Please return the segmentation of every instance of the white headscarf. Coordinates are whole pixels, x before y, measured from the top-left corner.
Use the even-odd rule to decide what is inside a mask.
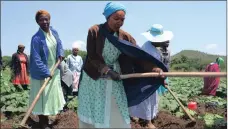
[[[80,46],[79,45],[77,42],[74,42],[72,45],[72,49],[77,48],[79,49]]]

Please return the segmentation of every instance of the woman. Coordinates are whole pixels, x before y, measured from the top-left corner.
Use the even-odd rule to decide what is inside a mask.
[[[171,41],[173,37],[173,33],[170,31],[163,31],[163,26],[159,24],[155,24],[151,27],[150,32],[143,33],[143,34],[149,41],[145,43],[142,47],[145,51],[149,51],[153,50],[154,47],[157,49],[160,54],[161,58],[161,60],[168,68],[170,67],[171,59],[170,53],[170,49],[168,49],[170,43],[170,39]],[[163,87],[165,86],[160,86],[158,90],[157,90],[159,95],[161,95],[167,91],[167,89]],[[168,85],[168,78],[166,78],[165,84]],[[154,46],[153,49],[152,46]]]
[[[17,90],[21,89],[17,86],[20,85],[21,85],[24,90],[28,90],[28,89],[27,85],[28,86],[30,82],[29,77],[29,61],[27,56],[24,52],[25,46],[23,45],[18,45],[18,48],[17,52],[12,55],[11,69],[12,71],[12,80],[13,78],[12,82]]]
[[[220,77],[204,77],[204,81],[203,94],[206,95],[216,96],[216,92],[220,82]],[[205,72],[220,72],[220,67],[223,62],[224,64],[224,60],[220,57],[218,58],[217,58],[215,62],[211,63],[208,65],[207,66],[205,70]]]
[[[72,94],[72,89],[73,79],[73,75],[68,66],[66,62],[66,58],[65,60],[63,56],[63,60],[60,65],[60,70],[61,84],[64,96],[66,102],[68,102],[68,98],[67,96]],[[66,104],[64,108],[65,108],[66,110],[67,106]]]
[[[173,37],[173,35],[171,31],[165,31],[163,30],[163,26],[158,24],[154,24],[148,32],[143,33],[143,34],[146,38],[148,40],[147,42],[143,44],[142,49],[147,52],[150,53],[156,51],[161,54],[160,55],[160,56],[156,58],[162,59],[161,60],[167,67],[169,67],[170,57],[169,51],[167,49],[169,42]],[[135,117],[140,119],[138,120],[143,122],[141,123],[146,123],[146,126],[150,128],[154,128],[156,127],[152,124],[151,120],[155,118],[158,112],[158,93],[162,94],[163,93],[165,92],[165,89],[162,84],[157,91],[148,98],[139,104],[135,106],[130,107],[129,110],[130,112],[130,116]],[[166,78],[165,84],[167,85],[167,80]]]
[[[126,10],[125,6],[119,3],[109,2],[106,6],[103,14],[107,20],[105,24],[95,25],[89,29],[87,40],[87,58],[85,62],[81,80],[79,88],[79,104],[78,108],[79,124],[79,128],[130,128],[130,119],[128,109],[127,100],[123,85],[119,73],[126,74],[129,67],[123,65],[128,64],[130,59],[123,54],[106,39],[99,30],[99,28],[105,29],[107,31],[111,34],[119,38],[130,42],[135,45],[137,45],[133,37],[127,33],[120,29],[124,22]],[[163,71],[159,68],[155,67],[148,67],[149,70],[158,72]],[[141,63],[139,61],[135,63]],[[153,66],[152,64],[147,66]]]
[[[73,74],[73,78],[74,76],[73,80],[74,80],[72,85],[73,89],[73,94],[76,95],[77,95],[78,90],[79,78],[81,73],[82,65],[83,67],[83,62],[82,57],[78,55],[79,48],[77,44],[78,43],[74,43],[72,46],[72,54],[67,57],[67,61],[66,61],[68,66],[70,70]]]
[[[36,14],[35,18],[40,28],[36,34],[32,37],[31,44],[30,62],[31,80],[30,100],[30,104],[32,103],[37,94],[40,89],[46,78],[50,77],[52,78],[49,82],[41,95],[32,112],[35,115],[39,115],[40,128],[48,127],[48,115],[56,115],[59,111],[63,109],[65,102],[63,94],[61,87],[60,74],[60,69],[55,70],[53,76],[50,72],[58,60],[62,60],[63,54],[64,52],[62,47],[62,43],[56,30],[50,27],[50,15],[47,11],[43,10],[39,10]]]

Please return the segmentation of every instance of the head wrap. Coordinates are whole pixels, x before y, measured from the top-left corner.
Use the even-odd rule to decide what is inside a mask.
[[[105,6],[103,14],[106,18],[107,20],[108,18],[108,17],[117,11],[121,10],[125,12],[126,14],[126,7],[120,3],[116,2],[109,2],[109,4],[108,2],[106,6]]]
[[[18,49],[23,48],[25,48],[25,46],[21,44],[19,44],[18,47]]]
[[[49,13],[47,11],[43,10],[39,10],[39,12],[38,10],[35,17],[37,24],[40,16],[41,15],[46,15],[50,18],[49,19],[51,18]]]
[[[74,42],[72,45],[72,49],[76,48],[80,49],[78,48],[80,47],[77,42]]]
[[[223,59],[220,57],[216,59],[216,63],[217,61],[218,65],[222,65],[220,64],[224,63],[224,59]]]

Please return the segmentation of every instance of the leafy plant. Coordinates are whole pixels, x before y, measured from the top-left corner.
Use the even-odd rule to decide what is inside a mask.
[[[78,101],[77,97],[69,96],[67,97],[70,99],[72,99],[67,103],[67,107],[72,110],[76,112],[77,110],[78,105]]]
[[[28,104],[28,100],[29,94],[28,96],[28,91],[16,91],[15,86],[14,87],[10,81],[9,83],[10,76],[10,72],[11,72],[8,67],[7,69],[3,71],[3,77],[1,79],[1,96],[0,107],[2,112],[9,112],[16,113],[25,112],[27,108]]]
[[[202,116],[198,116],[199,119],[203,119],[205,122],[207,127],[218,126],[225,126],[227,123],[224,118],[224,117],[221,116],[216,114],[206,113],[206,114]]]
[[[214,102],[219,104],[217,105],[223,108],[226,108],[226,103],[227,105],[226,99],[216,96],[215,97],[209,96],[202,96],[200,95],[202,90],[203,84],[203,79],[201,78],[180,78],[177,77],[173,78],[169,78],[169,86],[170,88],[186,108],[188,103],[188,102],[192,100],[192,98],[196,98],[194,100],[199,103],[203,103]],[[171,94],[167,91],[164,95],[159,97],[159,109],[162,110],[168,111],[177,116],[177,117],[181,117],[185,114],[179,105]],[[226,90],[226,79],[222,79],[218,90],[225,94],[227,93]],[[194,115],[198,115],[194,111],[187,109],[190,114],[194,116]]]

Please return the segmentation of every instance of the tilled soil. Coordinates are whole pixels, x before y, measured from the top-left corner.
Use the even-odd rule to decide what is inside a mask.
[[[196,121],[196,123],[194,123],[190,120],[184,120],[186,119],[176,117],[171,114],[172,113],[162,111],[160,112],[159,112],[157,116],[153,121],[153,123],[157,128],[162,129],[181,129],[185,128],[198,129],[203,129],[205,124],[203,121],[199,120]],[[132,123],[132,128],[136,128],[141,127],[139,123],[133,122]]]
[[[64,112],[57,116],[56,121],[56,122],[52,124],[54,124],[53,128],[55,129],[64,128],[78,128],[78,118],[75,112],[71,111],[66,111],[68,112]]]
[[[205,122],[202,120],[196,119],[196,122],[194,123],[189,119],[187,117],[179,118],[175,116],[168,112],[162,111],[160,111],[157,116],[153,121],[153,124],[160,129],[181,129],[185,128],[190,129],[201,129],[205,128]],[[51,124],[54,129],[67,128],[78,128],[78,118],[75,112],[69,110],[65,112],[61,112],[58,116],[57,114],[55,121]],[[220,115],[223,116],[226,109],[217,108],[207,107],[206,108],[204,104],[198,104],[198,107],[196,111],[199,114],[197,115],[204,114],[207,112]],[[16,120],[11,118],[2,122],[1,123],[1,128],[3,129],[7,128],[11,128],[13,127],[15,123],[19,123],[22,119],[24,115],[20,115],[20,119],[18,116]],[[36,116],[31,115],[26,124],[30,127],[34,129],[39,128],[38,124],[39,120],[40,119]],[[132,128],[143,128],[145,127],[140,125],[143,125],[138,123],[140,122],[131,122]],[[217,127],[215,128],[222,129],[227,127]],[[1,114],[1,119],[3,119],[4,115],[5,114]]]

